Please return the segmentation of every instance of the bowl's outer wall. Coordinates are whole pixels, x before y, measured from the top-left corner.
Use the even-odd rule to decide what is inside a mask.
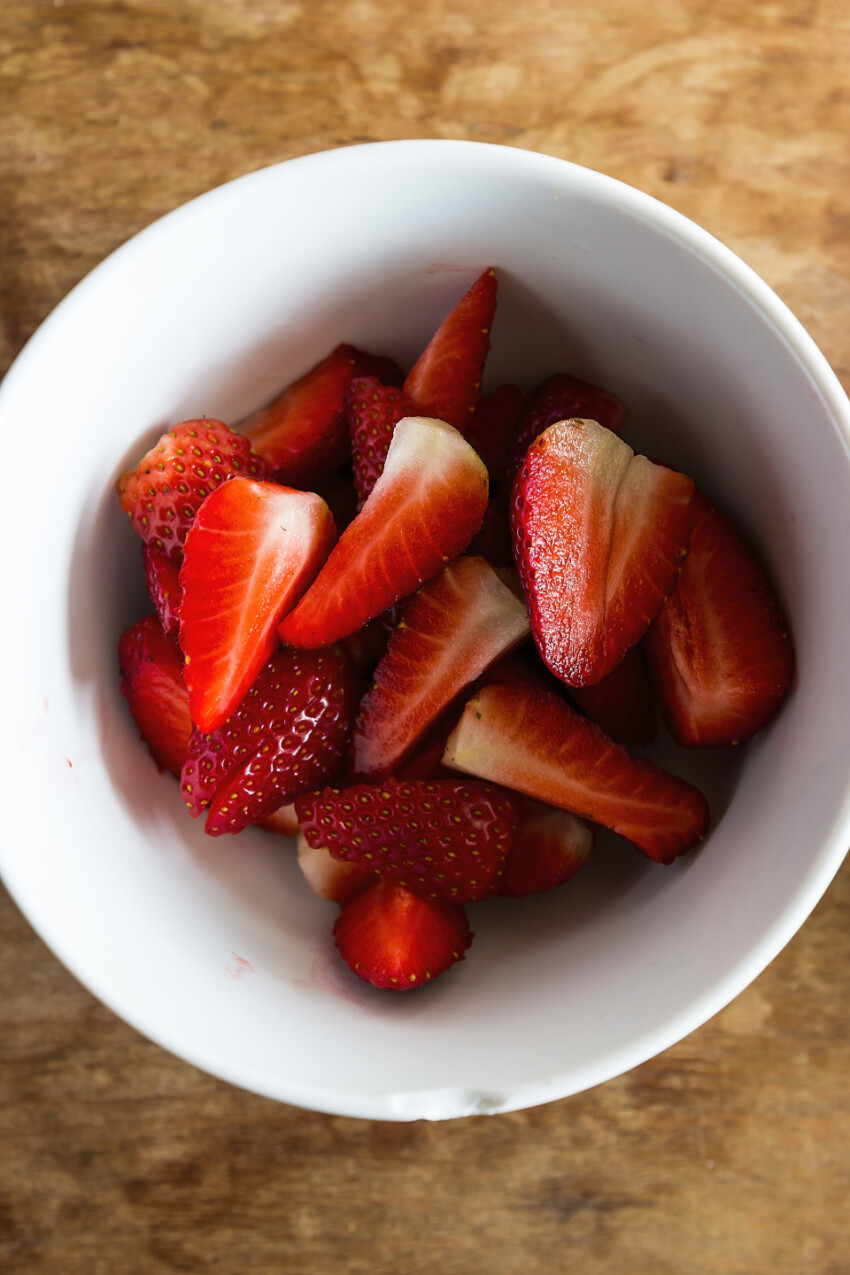
[[[540,156],[496,147],[422,142],[381,144],[309,157],[243,178],[175,212],[104,262],[47,321],[6,379],[0,398],[6,465],[25,473],[33,437],[41,452],[40,498],[52,512],[33,526],[29,484],[14,489],[1,511],[8,543],[26,526],[26,552],[11,564],[10,596],[22,599],[20,623],[2,637],[10,678],[5,772],[14,799],[0,860],[9,887],[46,942],[95,993],[143,1032],[213,1073],[271,1096],[343,1114],[400,1118],[510,1109],[577,1092],[649,1057],[719,1010],[777,953],[812,908],[840,863],[849,838],[850,682],[845,676],[846,547],[850,541],[850,461],[847,401],[819,353],[774,295],[716,241],[652,200],[597,174]],[[502,901],[470,909],[476,940],[464,965],[425,991],[403,998],[374,993],[340,966],[329,938],[334,911],[303,887],[289,843],[258,832],[214,841],[187,817],[171,777],[156,773],[117,692],[115,645],[122,628],[146,610],[137,544],[112,494],[114,479],[164,428],[184,417],[206,415],[235,421],[344,340],[410,361],[475,274],[491,263],[500,271],[500,303],[487,381],[530,384],[560,369],[600,382],[629,404],[628,441],[689,473],[738,521],[768,563],[791,616],[798,657],[797,685],[779,719],[739,755],[665,753],[670,767],[706,783],[716,827],[701,851],[665,870],[610,839],[569,889],[526,901]]]

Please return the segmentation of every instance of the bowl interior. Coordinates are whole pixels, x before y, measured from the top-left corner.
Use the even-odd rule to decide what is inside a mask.
[[[849,605],[834,583],[845,578],[850,525],[847,403],[821,356],[773,294],[714,240],[651,200],[594,173],[542,157],[494,147],[422,142],[385,144],[319,155],[260,172],[205,196],[151,227],[98,268],[55,312],[9,373],[0,401],[8,461],[28,473],[34,436],[46,461],[39,498],[48,514],[32,527],[32,487],[17,483],[3,509],[7,537],[26,524],[26,551],[12,565],[12,597],[22,598],[23,621],[2,637],[10,678],[6,770],[15,800],[0,865],[11,890],[45,940],[96,995],[161,1044],[226,1079],[278,1098],[344,1114],[401,1118],[511,1109],[575,1092],[652,1056],[724,1005],[772,958],[809,912],[837,868],[847,843],[850,698],[843,637]],[[499,267],[500,300],[487,381],[531,385],[553,371],[570,371],[608,387],[630,407],[627,442],[688,472],[736,520],[767,563],[791,617],[798,658],[797,684],[781,716],[751,744],[734,752],[691,755],[664,745],[652,755],[706,788],[715,828],[702,848],[669,869],[657,867],[614,838],[602,838],[588,868],[562,892],[470,908],[476,939],[464,965],[408,998],[373,992],[339,964],[329,935],[336,909],[313,897],[301,880],[289,843],[259,831],[214,840],[186,816],[175,784],[149,761],[119,694],[115,650],[121,629],[147,611],[137,543],[118,508],[113,481],[167,426],[192,415],[237,420],[344,340],[410,361],[469,282],[490,263]]]

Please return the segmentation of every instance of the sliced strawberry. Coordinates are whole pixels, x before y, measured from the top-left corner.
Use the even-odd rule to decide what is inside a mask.
[[[414,415],[417,408],[409,397],[397,388],[383,385],[374,377],[357,377],[352,380],[349,390],[346,409],[347,425],[350,434],[354,484],[361,504],[367,498],[383,470],[395,426],[404,417]]]
[[[397,361],[390,357],[371,353],[350,345],[343,347],[350,352],[353,363],[353,376],[358,377],[373,377],[386,386],[394,386],[400,389],[404,380],[404,373]]]
[[[499,889],[499,895],[520,897],[553,889],[571,879],[586,863],[593,845],[593,831],[587,823],[566,811],[535,802],[526,801],[521,804],[521,819]]]
[[[156,551],[149,545],[143,543],[142,548],[144,575],[148,593],[155,607],[166,636],[176,639],[179,631],[179,614],[182,591],[179,581],[179,568],[166,554]]]
[[[219,421],[203,419],[183,422],[164,434],[133,470],[121,476],[117,484],[121,507],[128,515],[132,525],[144,542],[179,566],[186,535],[202,502],[218,486],[237,475],[262,479],[268,475],[265,462],[253,452],[247,440]]]
[[[501,501],[489,498],[481,526],[468,547],[468,554],[483,556],[493,567],[513,567],[514,561],[509,516]]]
[[[528,685],[487,686],[469,701],[443,756],[446,766],[487,779],[600,824],[630,840],[651,859],[667,864],[697,843],[706,833],[709,817],[706,800],[697,788],[644,760],[633,757],[624,747],[613,742],[593,723],[582,717],[555,694]]]
[[[354,732],[354,770],[359,776],[382,777],[393,773],[417,742],[461,692],[501,656],[524,641],[530,632],[524,605],[481,557],[460,557],[404,604],[399,625],[390,637],[387,651],[375,669],[373,685],[363,699]]]
[[[308,490],[331,477],[348,459],[349,450],[344,408],[349,385],[355,370],[354,350],[350,345],[340,345],[329,355],[285,390],[265,407],[256,411],[240,423],[240,430],[250,440],[254,450],[265,459],[276,480],[288,486]]]
[[[194,818],[207,811],[206,830],[210,835],[235,832],[263,819],[301,794],[333,779],[343,763],[355,708],[353,679],[344,653],[337,648],[320,652],[281,651],[272,656],[235,712],[220,728],[207,734],[194,729],[181,777],[182,794]]]
[[[153,614],[127,628],[119,642],[119,662],[121,673],[121,689],[127,699],[132,716],[157,765],[179,777],[187,754],[192,728],[188,707],[188,698],[182,675],[182,659],[176,643],[165,635],[157,616]]]
[[[640,645],[629,649],[620,663],[608,674],[592,685],[572,688],[571,697],[581,710],[617,742],[625,744],[644,744],[653,740],[656,729],[656,717],[652,687],[646,660]]]
[[[505,477],[508,483],[512,483],[532,442],[554,422],[571,419],[590,419],[618,434],[625,420],[626,410],[622,403],[606,391],[580,379],[558,373],[544,381],[530,397],[505,464]]]
[[[695,502],[699,512],[691,538],[691,548],[674,591],[647,635],[647,650],[666,721],[676,741],[687,746],[723,746],[747,739],[771,720],[791,686],[794,658],[788,623],[763,568],[743,545],[732,523],[700,493]]]
[[[320,648],[354,632],[435,575],[450,560],[461,553],[479,527],[486,507],[488,486],[485,465],[453,427],[426,418],[406,418],[397,425],[383,473],[357,517],[344,532],[313,585],[279,628],[280,638],[294,646]]]
[[[517,386],[505,383],[489,394],[481,398],[474,411],[466,436],[486,464],[492,484],[498,482],[504,472],[508,453],[515,442],[525,404],[525,395]]]
[[[344,905],[377,881],[374,874],[364,872],[353,863],[339,861],[332,856],[327,848],[320,846],[312,847],[303,835],[299,835],[297,843],[298,865],[312,891],[320,897]]]
[[[448,422],[463,433],[470,427],[472,414],[479,400],[483,369],[490,344],[489,335],[495,313],[497,288],[496,272],[491,268],[484,272],[444,320],[406,378],[403,391],[417,404],[419,413]]]
[[[300,797],[295,803],[301,831],[311,845],[326,846],[335,858],[348,861],[410,891],[440,900],[460,903],[491,896],[496,890],[518,821],[518,805],[514,795],[486,783],[459,780],[399,781],[388,779],[380,786],[355,785],[344,789],[329,788]]]
[[[693,502],[694,485],[689,478],[634,454],[615,434],[590,420],[570,420],[552,425],[532,443],[514,484],[512,496],[512,529],[516,562],[528,606],[533,635],[546,665],[568,686],[588,685],[610,673],[641,637],[674,586],[695,517]]]
[[[268,482],[235,479],[211,493],[199,511],[186,540],[180,582],[183,592],[180,616],[180,644],[187,661],[184,672],[193,720],[203,733],[217,729],[237,707],[277,644],[277,624],[308,588],[324,562],[335,540],[334,522],[324,500],[311,493],[303,493]]]
[[[283,836],[296,837],[299,831],[299,826],[293,802],[280,806],[270,814],[257,821],[258,825],[269,831],[273,831]]]
[[[396,885],[379,881],[344,907],[334,926],[335,943],[343,959],[358,977],[378,988],[406,991],[432,980],[462,959],[473,938],[462,906],[420,898]]]

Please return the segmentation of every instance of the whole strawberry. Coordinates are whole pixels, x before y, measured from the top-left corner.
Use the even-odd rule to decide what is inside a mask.
[[[185,538],[199,507],[208,494],[222,483],[237,475],[263,479],[268,475],[265,462],[252,451],[250,442],[218,420],[198,419],[183,422],[164,434],[133,470],[122,475],[117,484],[121,507],[128,515],[134,529],[151,548],[179,565]]]
[[[295,802],[300,828],[310,846],[325,846],[335,858],[349,862],[423,897],[460,904],[491,896],[497,889],[518,821],[518,803],[512,793],[488,783],[455,780],[401,781],[389,779],[381,786],[356,785],[345,789],[330,788],[301,797]]]
[[[216,730],[206,735],[194,728],[181,777],[182,794],[194,818],[207,811],[206,832],[212,835],[239,832],[305,792],[333,779],[342,766],[356,706],[354,680],[345,654],[338,648],[314,652],[284,650],[272,656],[235,712]]]

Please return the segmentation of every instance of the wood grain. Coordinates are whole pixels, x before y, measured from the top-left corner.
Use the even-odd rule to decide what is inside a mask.
[[[850,1014],[850,872],[846,865],[812,918],[765,975],[715,1020],[652,1062],[592,1092],[525,1113],[442,1124],[387,1125],[317,1115],[255,1098],[205,1076],[139,1037],[75,983],[0,892],[0,1271],[30,1275],[143,1275],[182,1271],[485,1275],[574,1270],[590,1275],[850,1273]],[[542,150],[611,173],[665,200],[709,228],[753,265],[795,310],[850,388],[850,10],[842,0],[643,0],[525,0],[423,0],[415,9],[400,0],[5,0],[0,15],[0,368],[5,368],[43,317],[108,252],[153,219],[213,184],[289,156],[365,140],[399,137],[467,137]]]

